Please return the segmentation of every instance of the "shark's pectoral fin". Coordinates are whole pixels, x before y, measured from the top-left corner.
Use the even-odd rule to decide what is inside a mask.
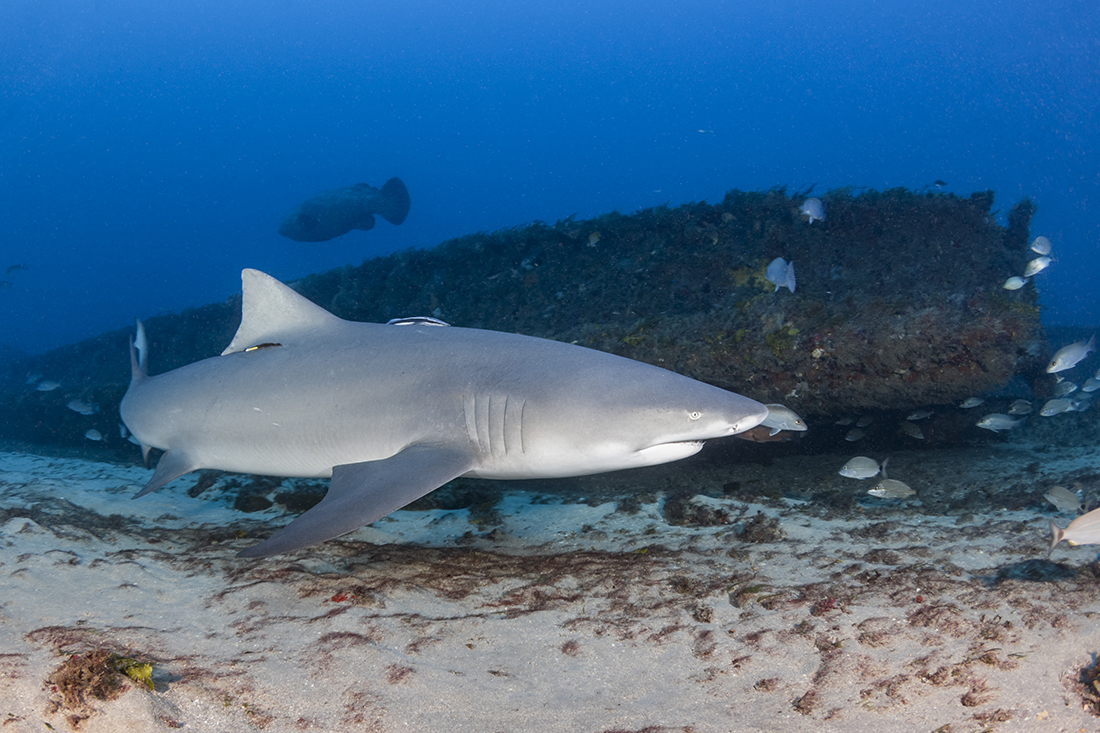
[[[378,519],[424,495],[475,467],[474,458],[467,449],[447,445],[422,444],[411,446],[384,460],[334,466],[330,488],[323,500],[265,541],[239,553],[237,557],[256,558],[289,552],[343,535]]]
[[[146,495],[158,489],[173,480],[185,474],[203,467],[199,462],[183,451],[169,450],[161,456],[153,475],[144,487],[131,498],[136,499]],[[146,458],[148,449],[143,446]]]

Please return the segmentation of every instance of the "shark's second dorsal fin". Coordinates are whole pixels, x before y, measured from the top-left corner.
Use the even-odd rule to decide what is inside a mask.
[[[221,355],[244,351],[259,344],[276,343],[283,345],[292,345],[297,337],[339,324],[342,320],[305,298],[283,283],[266,274],[254,269],[244,269],[242,273],[242,322],[231,342]]]

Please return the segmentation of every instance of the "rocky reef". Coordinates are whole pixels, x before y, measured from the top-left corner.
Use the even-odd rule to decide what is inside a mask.
[[[1005,384],[1017,374],[1029,380],[1041,373],[1047,352],[1034,286],[1008,292],[1000,285],[1025,267],[1033,205],[1027,199],[1012,207],[1005,227],[994,221],[992,191],[961,197],[950,194],[840,189],[822,195],[827,220],[811,223],[798,211],[806,196],[776,189],[759,192],[730,191],[720,203],[654,208],[627,215],[612,213],[588,220],[569,219],[465,236],[425,250],[410,250],[303,278],[292,285],[303,294],[343,318],[381,322],[398,316],[431,315],[458,326],[510,331],[572,342],[653,363],[766,402],[781,402],[810,417],[951,403]],[[90,425],[117,434],[117,405],[128,383],[127,328],[20,362],[0,381],[0,437],[41,442],[79,443]],[[221,353],[240,321],[240,297],[147,321],[153,374]],[[795,263],[798,291],[778,290],[764,278],[767,264],[778,256]],[[26,384],[28,372],[61,382],[60,389],[43,393]],[[101,406],[90,419],[64,407],[74,397]]]

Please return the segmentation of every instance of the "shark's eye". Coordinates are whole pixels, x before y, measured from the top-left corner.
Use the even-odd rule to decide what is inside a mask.
[[[688,414],[689,419],[693,421],[701,418],[702,413],[698,411],[690,411]]]

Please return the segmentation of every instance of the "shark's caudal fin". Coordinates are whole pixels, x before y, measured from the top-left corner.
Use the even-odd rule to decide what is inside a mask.
[[[399,178],[393,177],[383,185],[375,199],[377,209],[376,213],[392,224],[399,225],[405,221],[410,207],[410,198],[407,188]]]
[[[244,269],[242,273],[242,322],[231,342],[221,354],[225,355],[242,351],[262,344],[285,345],[293,343],[298,337],[342,323],[342,320],[300,295],[288,286],[266,274],[254,269]]]
[[[409,503],[474,468],[474,458],[468,451],[445,445],[413,445],[386,459],[334,467],[330,488],[324,499],[264,542],[238,553],[238,557],[257,558],[288,552],[340,536],[372,522]]]

